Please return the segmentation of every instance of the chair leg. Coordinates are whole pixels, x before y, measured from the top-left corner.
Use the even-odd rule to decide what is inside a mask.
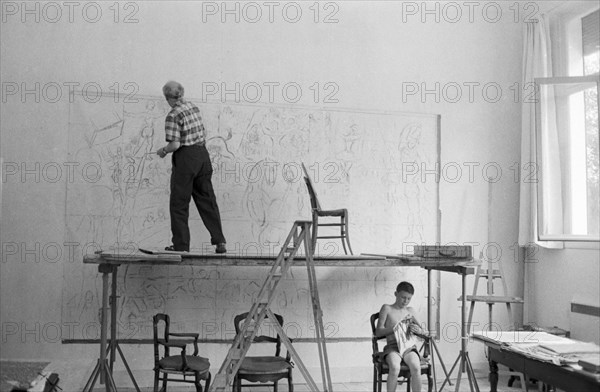
[[[348,251],[346,247],[346,240],[345,225],[345,221],[344,216],[341,216],[340,219],[340,235],[343,249],[345,254],[347,255],[348,253]]]
[[[289,392],[293,392],[293,382],[291,372],[290,373],[288,377],[288,388]]]
[[[374,368],[373,375],[373,392],[377,392],[377,373],[375,369]]]
[[[278,381],[275,381],[273,385],[273,391],[276,392],[278,391]]]
[[[234,378],[233,388],[233,392],[241,392],[241,379],[236,375]]]
[[[153,391],[156,392],[158,392],[159,376],[159,371],[157,370],[155,370],[154,379],[154,387]]]
[[[344,216],[344,220],[345,234],[344,238],[341,240],[343,241],[345,240],[347,244],[350,254],[353,255],[353,252],[350,244],[349,235],[349,226],[347,216]]]
[[[317,211],[313,211],[312,222],[313,220],[312,227],[312,248],[313,254],[317,254],[317,248],[318,224],[318,216],[316,212]]]
[[[202,392],[202,387],[201,383],[200,376],[199,372],[194,372],[194,383],[196,390],[196,392]]]
[[[207,378],[205,382],[205,390],[207,391],[209,390],[212,376],[210,372],[208,372]]]
[[[167,392],[167,387],[168,375],[166,372],[163,376],[163,385],[161,391]]]
[[[428,392],[432,392],[433,388],[433,379],[431,369],[427,372],[428,388]]]

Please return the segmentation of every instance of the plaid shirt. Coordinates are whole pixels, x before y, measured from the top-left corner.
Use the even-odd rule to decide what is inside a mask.
[[[183,146],[190,146],[196,144],[203,144],[206,138],[206,134],[198,107],[190,102],[184,101],[180,101],[168,114],[165,120],[166,142],[177,141]]]

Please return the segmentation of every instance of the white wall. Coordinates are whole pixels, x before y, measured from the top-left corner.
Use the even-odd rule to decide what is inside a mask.
[[[540,326],[557,326],[570,332],[572,338],[585,341],[600,342],[600,317],[571,312],[571,302],[596,307],[600,307],[600,273],[599,260],[600,252],[597,245],[585,248],[580,245],[571,244],[564,250],[537,248],[526,268],[527,286],[526,298],[528,302],[528,310],[524,321],[534,323]]]
[[[303,15],[298,23],[287,23],[276,10],[274,23],[267,21],[268,9],[263,7],[263,19],[260,23],[234,22],[231,15],[224,24],[214,15],[203,22],[202,2],[134,2],[130,8],[121,8],[117,24],[109,3],[97,3],[103,11],[99,21],[91,23],[82,16],[83,5],[74,10],[72,24],[65,5],[61,19],[52,24],[44,19],[57,19],[53,9],[39,2],[40,20],[22,12],[21,3],[7,3],[15,7],[3,10],[2,37],[2,71],[3,93],[14,86],[30,88],[40,82],[39,103],[34,94],[8,94],[2,99],[1,154],[5,162],[46,164],[67,161],[68,85],[94,82],[106,91],[116,87],[126,94],[125,83],[132,83],[138,94],[159,95],[162,84],[171,78],[183,83],[189,96],[201,98],[203,83],[270,82],[301,84],[304,92],[299,104],[325,107],[321,97],[316,103],[309,88],[315,83],[333,82],[339,87],[334,107],[436,113],[442,115],[442,177],[441,184],[442,242],[474,243],[477,255],[487,242],[499,243],[511,295],[522,295],[522,267],[514,258],[518,212],[518,181],[513,177],[519,161],[519,145],[522,39],[523,9],[516,20],[509,3],[500,2],[502,13],[497,19],[494,8],[459,9],[463,14],[455,24],[455,10],[437,2],[439,20],[420,9],[420,2],[336,2],[337,8],[321,9],[321,17],[334,10],[338,23],[314,23],[308,3],[302,3]],[[43,177],[37,182],[34,174],[15,174],[3,179],[1,236],[4,247],[1,274],[2,358],[59,358],[78,349],[93,360],[97,347],[64,347],[43,328],[61,323],[60,309],[64,259],[49,262],[48,244],[62,244],[65,237],[65,177],[53,184]],[[442,277],[442,354],[446,362],[454,361],[459,349],[456,327],[460,319],[460,278],[446,273]],[[344,368],[353,360],[349,346],[338,344],[333,367]],[[368,342],[365,351],[364,371],[352,376],[362,380],[370,380]],[[435,90],[437,84],[439,92],[402,96],[407,86]],[[491,205],[488,201],[489,184],[482,176],[484,166],[498,181],[493,184]],[[476,311],[476,321],[485,322],[487,315],[482,307]],[[135,10],[136,23],[122,23],[124,17]],[[54,104],[55,84],[62,86],[62,97]],[[481,349],[472,353],[473,362],[484,362]],[[495,316],[500,323],[508,324],[502,308]],[[87,6],[87,19],[95,18],[95,6]],[[280,93],[274,99],[275,103],[288,103]],[[23,260],[5,262],[8,251],[12,260]]]

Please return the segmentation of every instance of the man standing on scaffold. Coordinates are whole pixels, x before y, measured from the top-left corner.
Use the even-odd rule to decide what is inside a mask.
[[[223,234],[220,215],[211,180],[213,170],[209,154],[205,146],[206,138],[206,133],[198,107],[192,103],[183,99],[184,89],[182,85],[174,81],[168,81],[163,88],[163,93],[171,109],[165,120],[165,129],[167,145],[157,150],[157,154],[163,159],[168,153],[172,153],[172,171],[170,183],[170,211],[172,238],[172,244],[165,250],[190,252],[190,234],[188,222],[190,200],[193,199],[203,222],[211,236],[211,244],[216,245],[216,253],[226,253],[226,240]]]

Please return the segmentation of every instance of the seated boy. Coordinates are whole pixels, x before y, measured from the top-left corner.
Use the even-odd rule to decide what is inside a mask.
[[[415,317],[413,308],[408,306],[414,293],[414,286],[408,282],[402,282],[397,286],[395,294],[396,300],[392,305],[384,304],[381,308],[375,333],[377,337],[386,337],[387,343],[384,349],[385,359],[389,368],[389,373],[387,379],[387,392],[395,392],[402,359],[410,369],[411,377],[411,392],[421,392],[421,365],[417,345],[418,341],[414,333],[423,333]]]

